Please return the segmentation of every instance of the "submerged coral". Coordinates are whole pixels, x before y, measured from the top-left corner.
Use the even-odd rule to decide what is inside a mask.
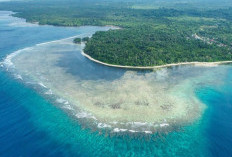
[[[211,82],[209,75],[213,73],[206,74],[209,67],[182,66],[173,68],[165,68],[154,71],[137,71],[123,70],[112,68],[102,66],[85,59],[80,53],[84,45],[78,45],[72,44],[72,38],[71,38],[43,44],[37,45],[28,49],[21,50],[17,57],[13,57],[11,61],[18,73],[36,81],[46,87],[49,92],[65,100],[61,102],[59,98],[59,103],[63,103],[64,108],[73,110],[77,118],[88,118],[92,119],[98,128],[109,128],[116,132],[122,132],[126,130],[132,132],[142,131],[149,133],[158,129],[156,127],[167,127],[189,123],[200,118],[205,107],[205,105],[198,100],[195,95],[195,89],[203,82]],[[107,75],[112,75],[112,70],[121,74],[110,77]],[[69,67],[61,65],[62,62],[66,62]],[[204,78],[199,71],[200,67],[204,74]],[[104,70],[104,73],[98,73]]]

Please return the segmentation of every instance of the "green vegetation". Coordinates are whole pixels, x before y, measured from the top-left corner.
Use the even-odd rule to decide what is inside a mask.
[[[82,38],[75,38],[73,41],[74,43],[79,44],[82,42],[86,42],[85,43],[89,41],[89,37],[86,37]]]
[[[107,63],[119,65],[142,66],[149,66],[166,64],[182,62],[199,61],[205,62],[209,61],[213,61],[232,60],[231,49],[228,49],[228,47],[221,47],[216,44],[209,44],[200,40],[197,40],[193,37],[185,38],[192,35],[187,32],[176,32],[179,31],[172,28],[155,29],[151,27],[146,26],[136,28],[120,30],[113,30],[106,32],[97,32],[93,37],[87,44],[84,51],[86,53],[94,58]]]
[[[75,38],[73,41],[74,43],[79,44],[81,43],[82,39],[80,38]]]
[[[170,63],[197,61],[220,61],[232,59],[232,11],[232,3],[226,0],[219,2],[215,0],[194,0],[192,1],[180,0],[176,3],[170,0],[162,1],[151,0],[139,1],[125,1],[117,2],[116,0],[106,1],[101,0],[97,1],[90,0],[84,1],[79,0],[75,1],[61,1],[54,3],[54,1],[47,1],[9,2],[1,3],[0,9],[5,10],[11,10],[17,12],[14,16],[26,18],[30,22],[39,22],[39,24],[46,24],[62,26],[102,25],[114,25],[123,28],[118,30],[112,30],[105,32],[97,32],[90,40],[88,37],[81,39],[77,39],[76,43],[87,42],[84,52],[96,59],[108,63],[114,64],[138,66],[147,66],[160,65]]]
[[[89,41],[89,37],[85,37],[83,38],[82,39],[83,42],[88,42]]]

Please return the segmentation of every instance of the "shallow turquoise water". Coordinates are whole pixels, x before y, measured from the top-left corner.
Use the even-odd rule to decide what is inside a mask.
[[[62,110],[51,102],[50,99],[45,99],[40,92],[30,85],[24,84],[15,78],[4,69],[0,70],[0,143],[0,152],[1,156],[166,156],[232,156],[231,148],[232,142],[232,117],[230,116],[232,112],[232,67],[228,66],[224,66],[217,69],[227,71],[214,79],[222,83],[211,86],[203,84],[196,91],[197,95],[208,107],[200,120],[172,132],[163,132],[152,135],[138,134],[131,134],[113,135],[92,130],[80,126],[78,121],[68,113]],[[18,19],[8,17],[6,13],[0,12],[0,54],[2,58],[13,51],[39,43],[64,38],[75,35],[87,29],[85,28],[81,29],[44,26],[36,26],[26,25]],[[124,71],[114,69],[112,73],[116,77],[120,77]],[[76,71],[72,71],[74,75],[80,75],[86,79],[94,79],[94,77],[89,78],[83,73]],[[93,63],[90,67],[99,66],[103,69],[99,75],[103,77],[106,70],[102,67]],[[2,20],[4,14],[6,14],[5,20]],[[64,61],[61,66],[67,66]],[[88,32],[95,29],[90,27]],[[14,22],[17,21],[17,25],[13,25]],[[111,77],[106,79],[112,79]]]

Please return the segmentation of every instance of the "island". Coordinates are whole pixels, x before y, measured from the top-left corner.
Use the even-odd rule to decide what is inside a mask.
[[[80,44],[82,40],[81,38],[76,38],[72,41],[76,44]]]
[[[66,3],[62,4],[58,3],[57,4],[46,2],[41,3],[33,2],[39,7],[32,7],[31,2],[17,2],[17,5],[11,5],[11,3],[2,3],[0,9],[9,9],[17,12],[14,16],[25,18],[30,22],[37,22],[42,25],[46,24],[60,26],[82,26],[86,25],[105,26],[116,26],[122,29],[112,29],[106,32],[100,31],[96,32],[91,38],[87,37],[81,39],[76,39],[75,43],[85,42],[86,45],[84,53],[94,59],[107,64],[126,66],[156,66],[170,64],[174,64],[190,62],[207,62],[232,61],[232,16],[232,8],[228,8],[229,4],[224,3],[217,8],[216,1],[213,6],[211,4],[203,5],[203,2],[198,2],[192,3],[185,7],[179,6],[171,2],[158,8],[152,8],[153,3],[143,2],[141,4],[133,3],[129,3],[109,2],[109,5],[102,2],[90,2],[88,1],[80,6],[76,3],[72,4]],[[91,5],[91,11],[89,8]]]
[[[87,43],[89,41],[89,37],[86,37],[82,38],[75,38],[73,39],[73,43],[77,44],[81,44],[81,42]]]
[[[64,0],[47,0],[38,1],[28,0],[26,1],[16,1],[0,2],[0,10],[11,10],[9,11],[0,11],[1,48],[0,77],[0,100],[1,156],[87,156],[91,157],[132,156],[137,157],[214,156],[232,156],[232,126],[231,110],[232,94],[232,65],[217,65],[232,62],[232,0]]]

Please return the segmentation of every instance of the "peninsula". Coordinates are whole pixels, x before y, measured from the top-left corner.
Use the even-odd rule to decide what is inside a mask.
[[[199,2],[192,3],[185,7],[179,6],[171,2],[165,5],[152,9],[153,3],[145,1],[140,4],[122,2],[113,2],[105,3],[101,1],[97,2],[87,1],[80,6],[78,3],[57,3],[57,4],[46,2],[41,3],[39,2],[27,2],[19,2],[13,6],[8,2],[1,4],[0,9],[8,9],[17,12],[14,16],[25,18],[29,22],[37,22],[42,25],[46,24],[60,26],[82,26],[86,25],[107,26],[114,26],[122,28],[108,31],[98,31],[89,39],[82,39],[87,44],[83,52],[90,57],[104,63],[113,65],[137,67],[150,67],[171,64],[176,64],[202,62],[211,62],[232,61],[232,16],[232,8],[228,8],[229,4],[225,3],[223,6],[220,2],[220,7],[209,5],[204,5]],[[80,39],[75,42],[79,43]],[[139,5],[144,7],[137,7]]]

